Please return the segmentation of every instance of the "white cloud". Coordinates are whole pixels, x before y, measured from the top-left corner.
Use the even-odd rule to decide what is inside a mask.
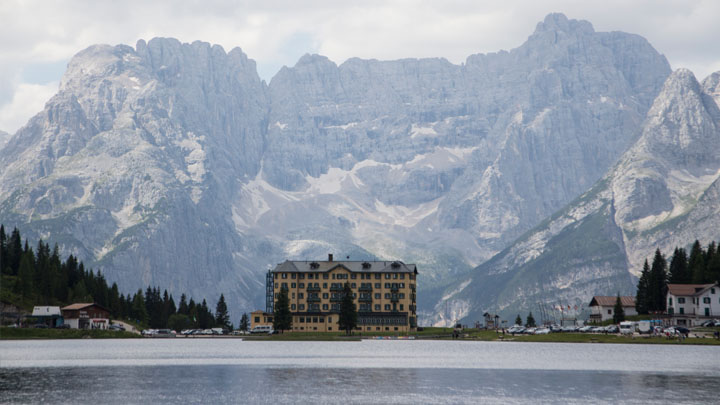
[[[645,36],[659,52],[666,55],[673,67],[687,66],[701,79],[720,65],[720,24],[716,24],[720,11],[720,0],[594,0],[502,1],[452,0],[437,2],[414,0],[395,0],[337,1],[333,0],[283,1],[217,0],[158,2],[127,0],[122,2],[80,1],[3,0],[0,5],[0,105],[15,97],[9,93],[19,88],[20,79],[25,66],[69,60],[78,51],[97,43],[134,45],[137,40],[159,36],[174,37],[185,42],[201,40],[222,45],[227,51],[238,46],[257,62],[260,74],[268,81],[281,65],[294,65],[300,55],[306,53],[322,53],[338,64],[350,57],[393,59],[409,57],[443,57],[460,64],[468,55],[513,48],[520,45],[548,13],[559,11],[571,18],[589,20],[598,31],[620,30]],[[57,81],[59,77],[45,79]]]
[[[46,102],[57,92],[59,83],[57,82],[52,82],[44,85],[24,83],[17,86],[15,90],[11,101],[5,104],[0,107],[0,129],[12,134],[27,123],[28,119],[43,109]]]

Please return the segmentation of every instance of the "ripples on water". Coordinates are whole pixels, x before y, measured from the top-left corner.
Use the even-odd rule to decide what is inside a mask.
[[[720,371],[720,352],[717,348],[682,346],[542,344],[466,342],[243,342],[236,340],[178,340],[0,342],[0,402],[7,403],[210,403],[443,403],[598,403],[611,402],[642,403],[716,403]]]

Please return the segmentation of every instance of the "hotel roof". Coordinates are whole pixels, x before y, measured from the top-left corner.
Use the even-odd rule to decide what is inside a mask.
[[[286,261],[278,264],[272,272],[291,272],[314,273],[322,273],[330,271],[339,267],[355,273],[412,273],[417,274],[417,266],[414,264],[406,264],[401,261],[304,261]]]

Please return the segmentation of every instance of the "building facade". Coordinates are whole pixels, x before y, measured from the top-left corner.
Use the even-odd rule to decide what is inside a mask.
[[[589,321],[592,323],[600,323],[608,320],[612,320],[614,315],[614,308],[617,300],[617,296],[594,296],[589,304],[590,312]],[[625,316],[630,316],[637,315],[636,305],[634,296],[621,296],[621,304],[623,308]]]
[[[334,261],[330,254],[327,261],[285,261],[269,272],[266,289],[268,306],[265,313],[272,313],[273,308],[269,307],[276,301],[281,289],[287,289],[290,309],[292,316],[292,331],[338,332],[339,313],[344,285],[348,283],[352,291],[358,315],[357,332],[407,332],[417,330],[417,267],[413,264],[408,264],[398,261]]]
[[[50,328],[55,328],[61,326],[64,322],[60,308],[61,307],[55,306],[35,306],[32,313],[31,317],[35,320],[36,323],[40,323],[44,324]]]
[[[666,315],[670,324],[684,326],[696,326],[706,320],[720,317],[720,285],[716,284],[668,284],[668,291],[666,295]]]
[[[62,315],[65,323],[70,325],[70,328],[77,329],[107,329],[109,326],[110,311],[98,304],[92,303],[77,303],[61,308]]]

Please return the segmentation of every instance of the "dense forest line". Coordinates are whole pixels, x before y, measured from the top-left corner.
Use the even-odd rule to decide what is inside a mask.
[[[667,284],[706,284],[720,282],[720,248],[715,241],[711,242],[705,250],[697,239],[691,248],[689,256],[685,249],[676,247],[669,262],[659,249],[656,250],[651,266],[646,259],[637,287],[636,302],[636,308],[639,314],[647,314],[653,312],[662,312],[666,310],[665,300],[667,289]]]
[[[19,230],[15,228],[8,236],[3,225],[0,225],[0,300],[24,308],[40,305],[54,305],[61,306],[81,302],[94,302],[108,309],[112,318],[131,321],[143,327],[156,328],[168,328],[176,330],[195,328],[203,329],[217,327],[232,329],[224,297],[220,296],[213,313],[204,298],[200,304],[182,294],[177,306],[172,295],[158,287],[148,287],[144,293],[141,289],[134,293],[122,294],[115,282],[110,287],[100,271],[95,272],[91,269],[85,269],[84,264],[71,254],[63,261],[60,257],[58,246],[52,248],[40,239],[34,250],[26,239],[23,243]]]

